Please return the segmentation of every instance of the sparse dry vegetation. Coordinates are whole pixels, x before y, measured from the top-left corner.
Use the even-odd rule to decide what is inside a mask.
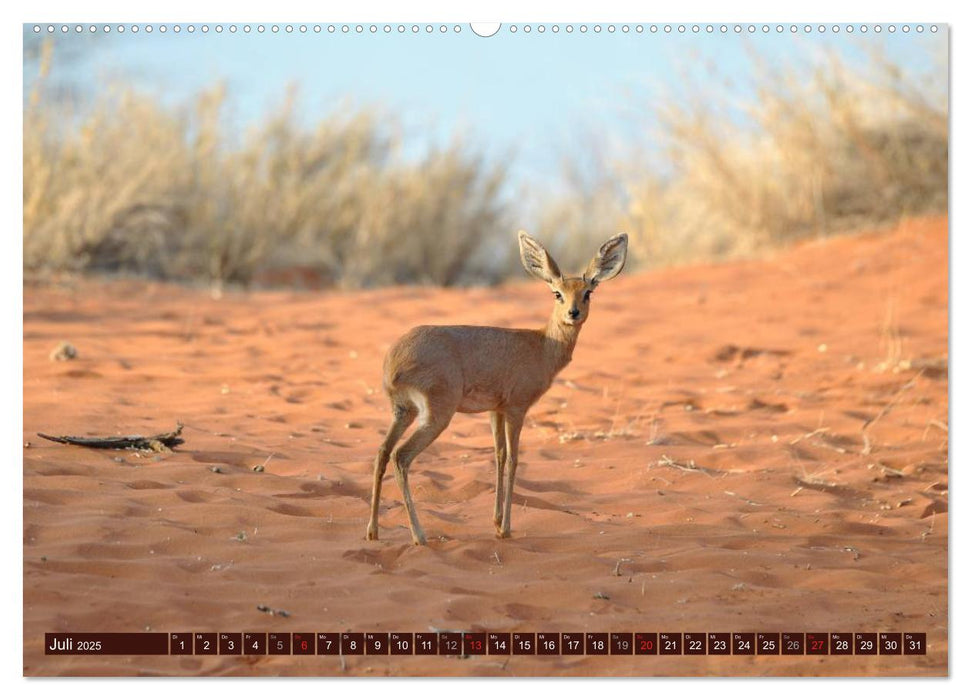
[[[740,90],[718,75],[708,75],[701,81],[684,76],[676,92],[651,105],[659,123],[631,155],[596,164],[597,177],[584,179],[568,168],[568,194],[547,209],[546,224],[577,248],[611,230],[629,231],[636,264],[655,266],[749,255],[796,240],[891,224],[905,217],[947,211],[948,170],[948,102],[946,62],[930,77],[908,72],[885,56],[875,53],[852,69],[833,54],[811,71],[771,63],[766,56],[754,55],[754,99],[739,102]]]
[[[445,285],[495,281],[516,268],[495,257],[516,227],[535,228],[569,269],[578,266],[592,243],[623,229],[631,235],[632,263],[652,266],[753,254],[789,241],[889,223],[909,215],[947,211],[948,119],[946,65],[929,81],[878,55],[852,68],[833,56],[817,64],[811,77],[755,56],[753,100],[739,105],[737,88],[716,89],[718,76],[682,83],[680,93],[652,103],[640,138],[619,158],[587,155],[564,168],[565,192],[532,204],[534,222],[505,197],[506,171],[463,143],[406,157],[406,141],[397,120],[375,108],[338,108],[308,128],[301,120],[293,91],[279,110],[238,140],[227,126],[227,95],[219,85],[198,95],[193,103],[173,108],[128,89],[108,91],[80,114],[45,91],[51,49],[49,42],[40,54],[40,78],[31,87],[24,106],[24,265],[26,271],[118,272],[209,283],[294,282],[283,271],[301,268],[303,283],[356,287],[414,283]]]
[[[416,282],[444,285],[488,278],[483,250],[507,226],[499,196],[504,174],[460,142],[413,160],[402,156],[402,141],[396,122],[373,109],[337,110],[309,129],[298,126],[296,97],[292,92],[279,111],[235,145],[225,133],[225,89],[218,87],[199,95],[193,104],[174,112],[129,90],[106,95],[80,121],[71,119],[70,109],[44,99],[42,80],[25,105],[24,158],[24,262],[26,270],[121,271],[166,278],[248,283],[259,273],[293,266],[312,269],[322,285],[366,286]]]

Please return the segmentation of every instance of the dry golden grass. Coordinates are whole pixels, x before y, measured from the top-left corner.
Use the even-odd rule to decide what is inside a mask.
[[[460,142],[417,159],[404,158],[398,125],[374,109],[334,111],[309,130],[298,125],[293,91],[280,110],[237,143],[231,143],[225,129],[225,91],[220,86],[198,95],[194,103],[173,112],[127,89],[106,95],[78,121],[55,101],[44,99],[44,79],[51,55],[48,44],[41,65],[41,78],[25,106],[24,149],[24,262],[26,270],[117,271],[215,283],[251,281],[258,272],[296,265],[315,270],[321,283],[360,286],[415,282],[449,285],[484,276],[483,251],[505,225],[499,198],[503,169],[489,166]]]
[[[852,69],[832,54],[805,79],[806,71],[772,63],[768,57],[755,55],[755,98],[739,104],[739,90],[725,78],[709,74],[701,82],[686,75],[670,98],[652,104],[659,126],[628,149],[633,155],[597,165],[597,175],[584,181],[570,168],[566,174],[569,194],[547,209],[546,224],[578,249],[611,231],[629,231],[635,262],[653,266],[748,255],[800,238],[816,237],[892,223],[904,217],[948,210],[948,102],[946,61],[930,81],[905,70],[876,52],[863,64]]]
[[[193,103],[173,109],[126,89],[109,91],[81,116],[46,94],[52,46],[48,42],[41,51],[40,76],[26,100],[24,120],[24,263],[26,271],[120,272],[212,283],[294,281],[278,271],[301,269],[303,282],[354,287],[410,283],[446,285],[494,281],[518,269],[505,256],[511,231],[528,224],[526,210],[538,211],[534,228],[568,269],[581,266],[593,244],[621,230],[631,235],[632,268],[749,255],[792,240],[890,223],[902,217],[947,209],[948,129],[946,62],[938,85],[915,77],[880,55],[853,69],[834,58],[817,65],[811,77],[755,55],[754,99],[738,104],[738,90],[714,75],[680,81],[678,94],[651,104],[656,129],[625,145],[625,157],[610,159],[597,142],[586,144],[584,161],[565,170],[566,194],[511,204],[503,195],[506,173],[460,142],[417,157],[404,157],[402,131],[394,119],[374,108],[337,108],[310,128],[301,125],[293,90],[279,110],[239,140],[229,136],[225,90],[218,86],[199,94]]]

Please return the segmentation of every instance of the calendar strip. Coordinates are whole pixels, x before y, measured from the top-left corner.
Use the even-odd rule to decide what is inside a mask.
[[[454,632],[224,632],[134,633],[45,633],[45,655],[211,655],[424,656],[564,656],[575,655],[598,656],[742,656],[847,655],[867,656],[926,655],[926,633],[906,632],[636,632]]]

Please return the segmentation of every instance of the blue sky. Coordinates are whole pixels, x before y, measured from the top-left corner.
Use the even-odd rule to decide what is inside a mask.
[[[685,74],[704,80],[710,69],[730,78],[740,100],[750,96],[751,52],[807,70],[827,50],[834,50],[852,64],[874,44],[918,74],[938,70],[933,49],[946,43],[945,29],[936,35],[898,32],[811,33],[769,32],[729,32],[679,31],[650,33],[650,24],[624,34],[619,23],[610,34],[605,23],[598,34],[590,23],[587,32],[546,29],[542,35],[535,24],[528,35],[520,24],[514,34],[506,24],[493,38],[477,37],[463,24],[461,33],[424,30],[385,33],[381,24],[373,35],[368,29],[328,32],[328,24],[317,34],[309,24],[307,33],[268,30],[230,33],[226,24],[222,33],[210,32],[146,32],[89,36],[88,32],[55,33],[55,74],[71,82],[83,97],[94,96],[111,84],[128,83],[171,104],[181,103],[199,90],[220,81],[227,83],[234,124],[241,129],[274,108],[291,84],[299,86],[301,111],[308,123],[348,103],[378,105],[401,120],[413,148],[422,149],[430,142],[442,143],[458,133],[495,160],[515,154],[511,177],[542,187],[555,181],[561,160],[589,144],[588,136],[618,135],[650,123],[652,104],[679,89]],[[25,91],[29,86],[35,66],[25,63]]]

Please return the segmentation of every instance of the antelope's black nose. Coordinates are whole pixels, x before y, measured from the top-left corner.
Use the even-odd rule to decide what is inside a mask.
[[[578,308],[574,307],[569,310],[568,314],[572,319],[576,319],[578,318],[580,314],[580,310]]]

